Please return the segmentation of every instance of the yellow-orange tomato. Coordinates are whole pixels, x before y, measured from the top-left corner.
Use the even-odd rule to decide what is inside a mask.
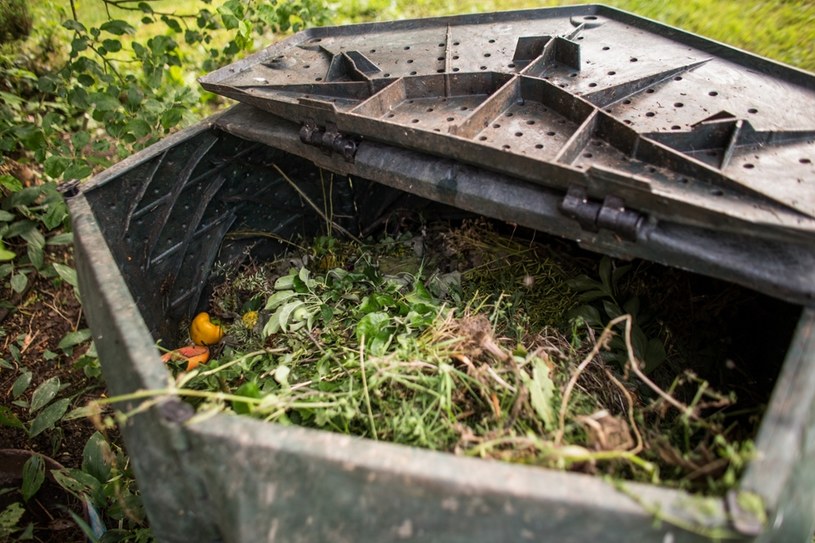
[[[197,345],[213,345],[218,343],[224,336],[224,330],[220,325],[211,321],[208,313],[202,312],[197,315],[193,320],[190,327],[190,339]]]
[[[198,345],[182,347],[166,353],[161,357],[163,362],[178,362],[187,361],[186,371],[190,371],[199,365],[207,362],[210,355],[209,347]]]

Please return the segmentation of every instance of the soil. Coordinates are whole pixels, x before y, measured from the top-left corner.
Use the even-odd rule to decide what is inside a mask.
[[[92,397],[98,397],[103,387],[101,380],[87,378],[81,369],[75,368],[73,363],[88,346],[77,348],[69,355],[57,347],[66,333],[86,327],[80,305],[73,293],[71,286],[36,277],[27,291],[16,297],[9,292],[2,292],[0,298],[13,301],[14,307],[4,315],[0,313],[0,326],[5,333],[0,339],[2,357],[15,366],[14,370],[0,370],[0,389],[1,405],[10,409],[23,423],[29,423],[33,418],[28,409],[19,405],[19,400],[30,401],[31,395],[38,385],[56,375],[65,388],[58,393],[58,397],[74,397],[69,410],[83,405]],[[81,418],[69,421],[61,421],[56,429],[44,431],[32,440],[25,430],[0,425],[0,447],[29,450],[51,457],[67,468],[81,468],[84,445],[95,430],[89,419]],[[59,486],[47,481],[40,491],[29,503],[28,517],[35,522],[34,541],[84,542],[86,538],[73,522],[65,523],[65,497]],[[32,382],[20,398],[12,399],[12,385],[19,375],[22,367],[33,372]],[[19,360],[15,360],[10,351],[11,345],[17,345],[20,351]],[[70,263],[70,254],[67,250],[57,261]],[[50,352],[56,357],[44,356]]]

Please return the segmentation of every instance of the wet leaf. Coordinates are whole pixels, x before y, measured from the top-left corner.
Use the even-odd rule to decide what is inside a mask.
[[[70,399],[64,398],[54,402],[43,409],[33,421],[28,436],[32,439],[44,431],[54,428],[55,424],[60,420],[67,410],[70,403]]]
[[[61,385],[59,377],[55,376],[45,381],[33,392],[31,400],[30,411],[32,414],[47,405],[56,395],[59,390]]]
[[[21,490],[23,497],[26,502],[30,500],[39,490],[45,478],[45,464],[41,456],[35,454],[26,461],[23,467],[23,474]]]

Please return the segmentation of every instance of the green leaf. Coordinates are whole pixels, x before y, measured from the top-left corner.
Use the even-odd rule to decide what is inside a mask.
[[[30,412],[33,413],[47,405],[56,395],[59,390],[61,385],[59,377],[55,376],[46,380],[36,388],[32,395],[30,408]]]
[[[570,319],[580,318],[588,325],[595,328],[603,326],[602,319],[598,309],[589,305],[583,305],[570,312]]]
[[[73,243],[73,232],[62,232],[47,239],[47,245],[69,245]],[[73,270],[71,267],[65,266],[67,268]],[[68,283],[73,285],[74,284],[66,280]]]
[[[58,263],[54,263],[53,266],[58,275],[67,283],[76,288],[78,288],[78,282],[75,268],[62,264]]]
[[[64,173],[64,179],[82,179],[88,176],[92,173],[92,168],[82,160],[80,160],[70,164]]]
[[[72,30],[83,33],[87,31],[84,25],[78,21],[74,20],[67,20],[62,22],[62,26],[67,29]]]
[[[17,216],[5,210],[0,210],[0,222],[9,222],[13,221],[16,217]]]
[[[33,377],[32,372],[28,371],[24,371],[15,381],[12,386],[12,398],[15,399],[19,398],[26,389],[27,389],[31,382]]]
[[[114,111],[120,107],[120,103],[116,97],[102,92],[96,92],[89,95],[90,102],[100,111]]]
[[[71,493],[79,499],[83,500],[85,496],[89,496],[94,504],[99,508],[104,502],[103,485],[93,476],[78,469],[69,468],[61,470],[54,470],[51,472],[56,482],[66,490]]]
[[[276,308],[288,300],[299,295],[299,294],[291,290],[286,290],[277,292],[270,297],[265,307],[265,310],[271,310]]]
[[[23,466],[22,481],[21,489],[24,501],[29,501],[39,490],[45,479],[45,464],[41,455],[35,454],[28,459]]]
[[[527,372],[521,371],[521,377],[530,392],[530,403],[543,423],[546,430],[552,430],[557,426],[555,410],[553,406],[554,398],[555,386],[549,374],[549,368],[541,358],[534,357],[532,361],[532,377],[530,378]]]
[[[42,246],[37,245],[33,244],[27,244],[27,255],[29,260],[36,270],[41,270],[44,265],[44,254]]]
[[[109,479],[111,470],[111,466],[109,462],[110,454],[110,447],[102,434],[97,431],[88,440],[83,450],[82,470],[96,478],[100,483],[105,484]]]
[[[603,306],[604,310],[610,319],[613,319],[623,314],[621,310],[617,304],[612,301],[608,300],[603,300]]]
[[[21,272],[16,272],[12,277],[10,281],[11,286],[13,291],[19,294],[23,292],[26,288],[28,284],[28,279],[26,275]]]
[[[19,524],[25,512],[25,510],[22,504],[18,502],[14,502],[7,506],[0,514],[0,537],[4,540],[11,540],[11,536],[20,530]],[[16,538],[15,541],[21,541],[22,539]]]
[[[253,381],[247,381],[234,392],[234,395],[257,399],[261,397],[261,392],[257,383]],[[251,410],[251,405],[246,402],[232,401],[232,409],[239,414],[248,414]]]
[[[0,425],[7,427],[18,429],[22,429],[24,426],[22,422],[11,409],[10,407],[6,406],[0,406]]]
[[[70,403],[69,398],[64,398],[56,401],[42,410],[36,418],[32,421],[29,435],[30,439],[35,437],[44,431],[54,428],[55,424],[60,420],[67,410]]]
[[[122,49],[122,45],[120,40],[114,39],[103,39],[102,45],[108,53],[113,53],[118,52]]]
[[[86,341],[91,337],[91,333],[90,329],[87,328],[68,333],[59,341],[58,347],[64,351],[66,351]]]
[[[52,155],[46,159],[43,165],[45,174],[52,178],[56,179],[61,176],[71,161],[65,157],[56,155]]]
[[[2,240],[0,240],[0,261],[8,261],[13,260],[16,256],[16,254],[6,248]]]
[[[392,332],[390,326],[391,320],[388,314],[383,312],[373,312],[365,315],[358,323],[355,329],[355,333],[358,341],[362,342],[364,338],[366,344],[373,355],[380,356],[384,354],[390,342],[392,336]]]
[[[295,310],[305,305],[305,303],[301,300],[296,300],[283,305],[276,314],[278,314],[279,326],[282,331],[285,331],[291,317]]]
[[[101,25],[100,29],[115,35],[135,34],[135,29],[129,24],[125,21],[121,20],[108,20]]]

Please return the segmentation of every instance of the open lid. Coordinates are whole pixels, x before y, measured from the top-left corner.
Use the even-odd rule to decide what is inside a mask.
[[[591,5],[310,29],[200,79],[204,88],[258,107],[304,126],[303,139],[345,135],[344,141],[364,139],[450,158],[564,192],[561,210],[588,230],[607,229],[634,240],[639,229],[662,220],[761,239],[797,244],[810,253],[815,241],[815,76],[616,9]]]

